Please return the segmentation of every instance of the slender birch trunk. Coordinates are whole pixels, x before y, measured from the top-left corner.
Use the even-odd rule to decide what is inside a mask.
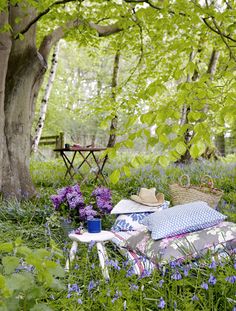
[[[111,96],[113,101],[115,102],[116,98],[116,90],[118,83],[119,62],[120,60],[120,50],[117,50],[114,61],[113,71],[111,87],[112,87],[112,91]],[[116,115],[112,118],[110,126],[110,133],[108,142],[107,147],[112,147],[115,145],[116,137],[116,133],[118,121],[118,116]]]
[[[50,74],[49,72],[48,82],[46,86],[43,98],[41,102],[40,113],[39,119],[35,130],[35,135],[33,139],[32,147],[32,151],[37,152],[39,143],[42,133],[46,116],[47,109],[48,107],[48,103],[52,88],[56,73],[58,61],[59,47],[59,42],[57,42],[54,47],[51,63]]]

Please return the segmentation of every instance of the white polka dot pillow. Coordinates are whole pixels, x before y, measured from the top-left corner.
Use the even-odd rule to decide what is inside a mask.
[[[146,217],[142,220],[142,224],[146,226],[151,232],[152,239],[156,240],[168,237],[172,237],[181,234],[195,231],[199,230],[216,225],[228,217],[209,207],[207,203],[200,201],[190,203],[181,205],[177,205],[168,209],[153,213]]]

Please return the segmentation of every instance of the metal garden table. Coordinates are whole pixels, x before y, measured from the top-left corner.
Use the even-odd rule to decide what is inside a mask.
[[[105,158],[100,161],[97,154],[107,149],[103,147],[73,147],[67,148],[54,149],[55,152],[59,152],[63,160],[66,167],[65,179],[68,175],[72,181],[74,179],[75,175],[80,174],[85,182],[85,178],[80,169],[85,165],[89,166],[91,172],[95,174],[95,180],[99,179],[103,181],[107,184],[106,178],[103,173],[103,171],[105,164]],[[75,159],[79,157],[81,162],[76,167],[75,163]],[[69,154],[73,155],[70,158]]]

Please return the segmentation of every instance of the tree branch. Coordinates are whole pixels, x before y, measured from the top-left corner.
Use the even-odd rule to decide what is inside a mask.
[[[118,23],[116,23],[109,25],[99,25],[92,22],[89,22],[88,24],[91,28],[96,30],[101,38],[102,37],[108,36],[115,33],[122,31],[123,29],[118,26]]]
[[[49,12],[55,6],[63,4],[70,2],[75,2],[75,0],[58,0],[52,4],[46,9],[38,14],[29,24],[25,26],[25,28],[20,31],[15,38],[16,39],[18,39],[20,36],[20,34],[23,34],[27,32],[33,24],[35,24],[38,20]],[[84,0],[80,0],[82,1]]]
[[[202,19],[206,26],[214,32],[221,36],[222,36],[234,42],[236,42],[236,39],[234,39],[228,35],[227,35],[223,33],[218,29],[213,28],[207,21],[208,18],[209,20],[209,17],[204,17],[206,18],[202,18]],[[211,17],[213,21],[214,23],[214,17]]]

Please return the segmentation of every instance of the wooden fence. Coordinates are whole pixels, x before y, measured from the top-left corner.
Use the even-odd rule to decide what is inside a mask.
[[[64,146],[64,132],[60,132],[59,135],[43,136],[40,139],[39,145],[45,145],[43,146],[50,145],[54,145],[55,150],[56,149],[59,148],[63,148]]]

